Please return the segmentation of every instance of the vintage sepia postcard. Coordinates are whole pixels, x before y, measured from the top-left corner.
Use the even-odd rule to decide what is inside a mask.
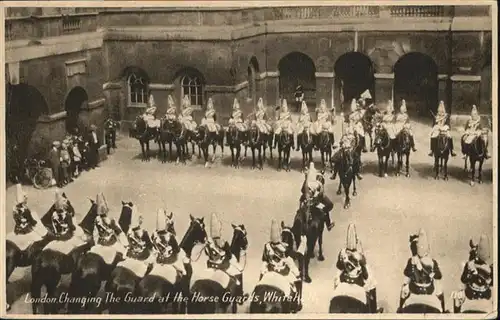
[[[497,141],[498,117],[497,3],[488,1],[289,1],[7,1],[0,4],[1,27],[0,154],[0,186],[2,271],[0,309],[4,318],[102,317],[223,319],[262,318],[494,319],[498,317]]]

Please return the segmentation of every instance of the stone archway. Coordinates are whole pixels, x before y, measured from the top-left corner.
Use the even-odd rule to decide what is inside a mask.
[[[278,63],[279,79],[279,95],[281,99],[287,99],[290,108],[290,102],[294,101],[294,96],[297,85],[301,85],[303,89],[305,98],[303,99],[309,104],[315,105],[316,101],[316,80],[315,76],[316,68],[312,59],[308,56],[299,52],[292,52],[283,57]]]
[[[66,132],[73,133],[74,129],[79,127],[79,115],[82,109],[82,105],[88,102],[88,96],[86,92],[83,88],[78,86],[72,89],[67,96],[65,102],[65,110],[67,114],[66,117]]]
[[[248,93],[248,98],[252,100],[252,106],[255,106],[257,102],[257,94],[259,90],[258,91],[257,84],[257,77],[260,70],[259,69],[259,65],[257,60],[255,56],[251,58],[247,68]]]
[[[363,92],[368,89],[375,101],[375,88],[374,67],[372,62],[369,57],[359,52],[350,52],[344,54],[338,58],[334,66],[335,75],[336,79],[335,83],[335,87],[336,100],[340,102],[344,111],[349,111],[350,105],[352,99],[358,99]]]
[[[435,114],[438,103],[438,67],[432,58],[422,53],[416,52],[412,52],[402,56],[394,65],[394,105],[396,111],[400,108],[402,98],[406,101],[407,109],[409,114],[425,117],[431,116],[431,112]]]

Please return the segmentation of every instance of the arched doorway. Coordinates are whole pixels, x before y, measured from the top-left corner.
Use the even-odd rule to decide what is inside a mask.
[[[358,99],[363,92],[368,89],[371,94],[373,99],[375,99],[374,76],[374,69],[373,64],[369,57],[359,52],[350,52],[344,54],[338,58],[334,66],[335,76],[335,95],[342,106],[342,110],[347,111],[349,110],[351,101],[353,99]]]
[[[431,111],[435,114],[438,103],[438,67],[431,57],[421,53],[413,52],[404,55],[394,64],[394,104],[396,111],[400,107],[402,98],[406,101],[407,110],[409,114],[418,116],[427,117],[431,116]]]
[[[30,150],[43,153],[44,150],[50,147],[49,142],[45,141],[41,138],[36,140],[42,145],[32,146],[32,138],[37,126],[37,123],[40,116],[48,114],[48,106],[43,96],[35,87],[25,84],[12,85],[9,83],[6,84],[6,120],[5,124],[6,144],[6,176],[9,177],[12,170],[17,169],[28,156],[43,156],[43,154],[37,155],[28,154]]]
[[[299,85],[301,85],[304,93],[304,100],[310,105],[315,105],[316,97],[316,84],[315,75],[316,69],[313,60],[308,56],[299,52],[291,52],[280,60],[278,65],[279,75],[279,94],[281,99],[287,99],[290,108],[290,102],[294,101],[295,88]]]
[[[250,60],[247,70],[248,92],[248,98],[253,100],[252,101],[252,105],[256,105],[257,99],[257,91],[258,91],[256,79],[259,72],[259,66],[256,57],[252,57]]]
[[[65,110],[67,114],[66,119],[66,132],[73,133],[74,129],[78,127],[79,123],[79,114],[82,109],[82,105],[88,101],[88,97],[86,91],[81,87],[74,87],[69,93],[66,98],[65,105]]]

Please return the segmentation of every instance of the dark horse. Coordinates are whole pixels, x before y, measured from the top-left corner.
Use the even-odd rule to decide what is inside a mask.
[[[150,149],[149,144],[150,140],[156,140],[158,137],[158,128],[152,128],[148,126],[146,121],[140,116],[138,116],[129,132],[129,136],[134,138],[138,140],[141,146],[142,153],[143,157],[143,161],[149,161],[150,159],[149,153]]]
[[[393,142],[390,138],[388,133],[386,129],[379,125],[375,130],[375,144],[377,152],[378,160],[379,177],[387,177],[389,157],[392,157],[392,164],[394,164],[394,149]]]
[[[297,139],[298,149],[300,146],[300,148],[302,152],[302,170],[303,172],[306,168],[307,164],[313,162],[313,152],[314,146],[312,134],[309,131],[309,129],[305,128],[302,133],[298,134]]]
[[[322,165],[324,170],[326,169],[326,164],[331,162],[332,153],[332,149],[334,142],[331,138],[330,134],[327,130],[322,130],[318,135],[318,144],[317,146],[321,154]]]
[[[85,225],[93,224],[97,214],[97,205],[92,201],[92,205],[88,212],[79,225],[85,231],[88,241],[84,244],[75,248],[66,255],[57,251],[45,248],[38,256],[33,263],[31,270],[32,275],[31,296],[36,302],[41,296],[42,287],[45,286],[48,298],[53,298],[57,301],[56,291],[62,275],[71,273],[75,268],[80,255],[88,250],[94,244],[90,234],[86,233],[85,229]],[[38,314],[38,307],[42,307],[44,313],[52,314],[57,312],[60,306],[58,302],[41,304],[35,302],[32,304],[33,314]]]
[[[224,134],[222,130],[220,130],[217,132],[210,132],[206,126],[198,126],[196,133],[195,138],[199,145],[199,148],[202,152],[204,157],[205,163],[205,167],[208,167],[209,163],[209,147],[211,144],[213,148],[213,154],[212,158],[210,162],[214,162],[216,155],[216,149],[217,145],[221,145],[222,154],[224,151],[224,143],[223,145]]]
[[[151,273],[146,275],[139,283],[137,287],[137,296],[149,299],[145,303],[140,305],[137,310],[139,314],[162,314],[175,313],[180,314],[185,313],[187,306],[185,302],[177,301],[172,298],[177,294],[181,294],[185,297],[188,297],[189,289],[189,282],[192,275],[191,266],[186,264],[186,276],[183,278],[177,274],[174,281],[168,280],[162,275],[170,271],[165,272],[161,272],[163,265],[157,265],[155,264]],[[184,251],[187,258],[190,258],[194,246],[200,243],[205,243],[207,236],[203,218],[195,218],[190,214],[191,222],[180,244],[173,240],[169,245],[173,246],[174,253],[179,249]],[[167,301],[162,301],[167,296],[171,298]],[[167,312],[170,305],[172,312]],[[157,273],[154,268],[159,268]]]
[[[487,146],[485,141],[480,137],[476,137],[471,144],[464,144],[463,149],[465,156],[464,172],[467,172],[467,159],[471,160],[470,161],[470,167],[471,171],[470,184],[472,186],[474,185],[476,176],[476,163],[478,163],[477,183],[482,184],[482,168],[484,161],[486,157]]]
[[[403,157],[405,157],[405,176],[410,177],[409,169],[410,157],[411,148],[410,139],[410,134],[404,129],[396,136],[396,143],[395,148],[397,155],[397,167],[396,176],[400,175],[403,165]]]
[[[259,165],[258,167],[261,171],[263,168],[263,160],[262,153],[265,154],[266,144],[268,141],[266,135],[263,133],[261,133],[257,126],[251,126],[248,132],[248,146],[245,146],[245,155],[248,147],[250,147],[252,154],[252,169],[257,168],[256,163],[256,156],[255,151],[259,152],[258,153],[258,159]]]
[[[172,145],[175,144],[176,148],[177,155],[176,160],[178,164],[181,160],[185,164],[187,152],[186,147],[186,139],[187,133],[185,128],[179,121],[175,120],[168,120],[162,117],[160,128],[158,135],[158,139],[160,150],[163,154],[163,158],[162,162],[166,163],[167,159],[167,155],[166,144],[170,145],[169,146],[169,161],[173,161]]]
[[[226,135],[227,143],[231,151],[231,159],[232,161],[231,166],[236,167],[234,168],[239,168],[241,159],[241,146],[246,140],[246,133],[241,131],[234,125],[230,125]]]
[[[434,157],[434,161],[435,179],[439,179],[439,174],[442,169],[443,172],[443,179],[448,181],[448,170],[447,166],[450,154],[451,154],[451,150],[450,146],[449,139],[446,133],[440,132],[438,135],[435,150],[433,150]]]
[[[374,105],[370,105],[372,106],[367,107],[363,115],[362,119],[361,119],[364,132],[367,133],[370,139],[370,149],[374,148],[373,147],[373,135],[372,137],[375,118],[379,113],[379,111]]]
[[[333,172],[332,179],[335,179],[338,172],[340,183],[337,191],[337,195],[341,194],[342,188],[344,189],[345,195],[344,209],[349,208],[350,204],[350,197],[349,195],[351,183],[353,184],[353,196],[357,196],[356,181],[357,175],[359,171],[360,162],[358,153],[357,148],[353,150],[349,148],[341,148],[338,152],[335,162],[333,165],[334,169]]]
[[[90,296],[97,296],[103,281],[107,281],[111,275],[111,273],[119,262],[124,259],[122,253],[116,251],[115,255],[110,264],[106,263],[103,257],[96,253],[89,251],[82,255],[78,261],[75,269],[72,274],[71,283],[69,288],[68,295],[70,297],[82,298]],[[92,313],[96,313],[91,303],[84,304],[80,303],[68,303],[68,311],[73,314]],[[84,227],[84,231],[93,235],[95,226],[94,224],[89,224]],[[122,202],[122,211],[120,216],[126,215],[129,208],[128,204]],[[130,224],[130,220],[125,228],[128,230]],[[75,299],[75,301],[79,301],[79,299]]]
[[[278,171],[285,169],[288,173],[290,170],[290,152],[293,145],[293,135],[288,133],[284,128],[277,137],[278,139],[277,143],[278,151]]]
[[[246,299],[245,295],[234,288],[230,291],[231,293],[228,298],[227,292],[218,282],[211,279],[199,279],[192,284],[191,293],[196,295],[202,298],[196,299],[191,299],[188,305],[188,314],[206,314],[229,313],[229,312],[236,313],[238,304],[242,304]],[[232,224],[233,231],[233,235],[230,246],[230,251],[239,263],[241,263],[242,251],[246,250],[248,246],[247,232],[244,225],[236,225]],[[214,301],[213,297],[218,297],[217,301]],[[246,262],[246,255],[245,257],[245,262],[243,265],[243,269]]]

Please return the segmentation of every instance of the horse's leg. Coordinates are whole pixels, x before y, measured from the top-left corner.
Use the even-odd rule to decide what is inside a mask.
[[[289,172],[290,170],[290,160],[291,146],[288,146],[285,151],[286,159],[285,165],[286,167],[286,171]]]
[[[391,155],[387,155],[385,158],[384,165],[384,177],[388,177],[388,168],[389,156]],[[393,159],[393,163],[394,165],[394,161]]]
[[[281,171],[282,167],[282,153],[281,146],[278,146],[278,171]]]
[[[238,144],[236,146],[236,168],[239,168],[240,167],[240,163],[241,159],[240,160],[241,152],[241,146],[242,145]]]
[[[354,173],[352,177],[353,191],[352,195],[355,196],[357,196],[356,181],[356,173]]]
[[[248,147],[249,146],[245,145],[244,158],[246,158],[247,157],[247,153]]]
[[[350,196],[349,198],[350,187],[349,182],[345,182],[343,186],[344,188],[345,196],[344,209],[348,209],[350,206]]]
[[[231,156],[231,166],[234,167],[235,167],[235,157],[234,148],[230,146]]]
[[[339,178],[339,183],[338,188],[336,193],[337,195],[341,195],[342,191],[342,178]]]
[[[304,280],[306,283],[310,283],[313,281],[312,280],[309,274],[309,266],[311,258],[314,254],[314,252],[309,248],[311,247],[309,243],[310,241],[311,240],[307,239],[307,251],[303,257],[304,261],[303,260],[304,268]]]
[[[467,153],[464,158],[464,172],[468,173],[466,172],[468,172],[467,160],[468,158]]]
[[[444,162],[444,167],[443,165],[444,173],[444,178],[442,179],[447,180],[448,180],[448,170],[447,166],[448,160],[448,156],[445,156],[443,160]]]
[[[406,153],[406,177],[410,177],[409,169],[410,157],[410,153],[408,150]]]
[[[475,175],[476,169],[475,171],[476,163],[476,159],[471,158],[470,161],[470,167],[471,171],[470,178],[470,185],[473,186],[475,182]]]
[[[250,168],[255,169],[256,165],[256,161],[255,152],[256,151],[254,146],[251,147],[252,157],[252,167]],[[246,151],[246,146],[245,148],[245,153]]]
[[[140,142],[142,155],[143,157],[142,156],[142,161],[146,161],[146,154],[144,142],[142,140],[138,141]]]
[[[258,153],[259,169],[262,170],[263,168],[263,161],[262,152],[264,148],[264,153],[265,151],[264,147],[262,144],[261,147],[260,145],[258,149]],[[265,153],[264,154],[264,159],[265,157]]]
[[[437,155],[435,155],[434,160],[434,165],[435,177],[433,178],[438,179],[439,177],[439,156]]]
[[[484,162],[484,158],[483,157],[478,160],[479,164],[478,165],[478,183],[481,184],[482,182],[482,167]]]
[[[383,157],[382,155],[378,155],[378,163],[379,177],[383,177]]]
[[[318,248],[319,246],[318,259],[320,261],[324,261],[325,259],[323,253],[323,236],[324,226],[324,222],[320,222],[323,224],[319,227],[318,234]]]

